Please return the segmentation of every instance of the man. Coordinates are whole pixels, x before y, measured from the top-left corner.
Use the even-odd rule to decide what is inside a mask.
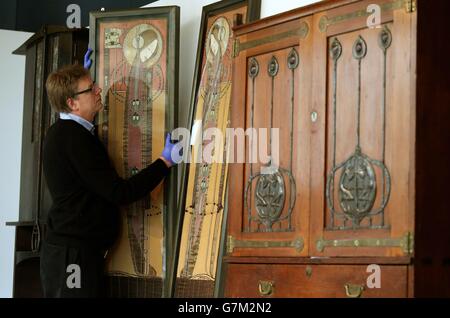
[[[51,105],[60,115],[60,119],[49,128],[44,142],[43,157],[44,174],[53,200],[53,205],[49,212],[48,219],[47,235],[43,243],[41,253],[41,279],[45,297],[95,297],[103,295],[103,271],[105,253],[118,236],[119,224],[119,206],[141,199],[157,186],[168,173],[170,168],[174,163],[171,156],[172,150],[177,150],[178,144],[170,143],[170,134],[166,139],[166,145],[160,158],[127,180],[120,178],[112,165],[105,148],[93,132],[94,128],[92,122],[98,111],[102,109],[101,90],[92,80],[88,70],[79,65],[73,65],[54,72],[48,78],[46,84],[47,95]]]

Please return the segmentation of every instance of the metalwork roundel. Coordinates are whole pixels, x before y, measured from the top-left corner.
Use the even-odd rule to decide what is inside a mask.
[[[338,192],[340,205],[344,213],[359,224],[362,219],[370,213],[374,203],[376,195],[376,176],[373,168],[370,162],[360,154],[357,153],[350,157],[344,165],[342,173],[339,182],[339,188]]]
[[[256,183],[255,204],[257,212],[262,222],[270,227],[272,223],[280,217],[284,206],[286,192],[284,179],[280,173],[277,172],[272,174],[262,174]]]
[[[340,42],[337,38],[334,38],[333,42],[331,44],[330,50],[330,54],[333,60],[336,60],[341,56],[342,52],[342,46]]]
[[[294,47],[290,52],[287,59],[288,68],[291,69],[295,69],[298,67],[299,63],[299,56],[297,51],[296,51]]]
[[[270,61],[268,65],[268,72],[269,76],[274,77],[277,75],[279,68],[278,60],[277,60],[275,56],[273,56]]]
[[[378,40],[378,43],[381,49],[385,50],[390,47],[390,46],[392,42],[392,35],[390,31],[387,27],[384,27],[380,32]]]
[[[249,67],[248,74],[251,78],[255,78],[258,75],[259,71],[259,65],[258,61],[254,58],[251,58],[250,62],[249,63]]]
[[[355,42],[353,46],[353,54],[354,58],[359,60],[365,57],[365,56],[367,52],[367,47],[366,43],[362,37],[360,35],[357,40]]]

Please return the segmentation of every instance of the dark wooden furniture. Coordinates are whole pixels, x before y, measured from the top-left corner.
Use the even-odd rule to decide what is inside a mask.
[[[265,164],[248,164],[251,151],[246,143],[246,164],[230,164],[225,297],[401,297],[450,296],[450,213],[445,191],[450,175],[448,165],[450,159],[449,134],[449,62],[446,55],[449,51],[444,16],[450,7],[447,1],[384,0],[370,1],[341,0],[322,2],[272,17],[235,29],[232,117],[230,126],[244,128],[279,128],[279,160],[270,152],[272,162],[278,163],[278,169],[264,173]],[[380,13],[378,27],[369,27],[376,18],[376,12]]]
[[[26,56],[24,100],[20,195],[19,218],[18,222],[8,222],[7,225],[16,226],[14,280],[13,297],[38,297],[42,295],[39,274],[39,253],[40,243],[45,231],[45,226],[47,214],[51,206],[51,198],[45,183],[42,167],[42,146],[46,131],[59,116],[51,108],[46,96],[45,87],[45,80],[51,72],[65,65],[77,62],[83,65],[83,58],[88,46],[88,29],[72,29],[56,26],[45,26],[22,45],[12,53]]]

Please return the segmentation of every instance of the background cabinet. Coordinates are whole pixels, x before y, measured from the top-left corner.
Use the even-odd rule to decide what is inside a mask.
[[[248,163],[253,150],[246,144],[247,164],[230,164],[229,201],[225,296],[304,297],[373,297],[450,296],[449,254],[450,234],[450,216],[442,187],[450,173],[444,161],[450,159],[448,143],[449,131],[445,127],[448,120],[449,87],[448,62],[445,57],[449,44],[444,42],[444,27],[439,16],[449,8],[445,1],[378,1],[325,1],[235,29],[235,51],[233,88],[232,127],[251,128],[279,128],[279,169],[263,174],[264,165]],[[368,8],[374,3],[380,15],[379,26],[369,28],[375,16]],[[380,286],[371,286],[369,275],[380,272]]]
[[[83,65],[83,58],[88,46],[88,30],[78,29],[69,29],[57,26],[45,26],[35,34],[13,53],[26,56],[23,121],[21,176],[19,218],[18,222],[8,222],[7,225],[16,226],[14,284],[13,297],[32,297],[41,295],[39,272],[39,251],[41,239],[44,234],[47,215],[52,203],[50,195],[45,183],[42,165],[42,147],[46,131],[59,115],[53,111],[46,97],[45,82],[48,75],[53,71],[65,65],[77,62]]]

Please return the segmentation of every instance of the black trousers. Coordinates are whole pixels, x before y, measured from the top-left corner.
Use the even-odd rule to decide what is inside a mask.
[[[44,296],[50,298],[81,298],[102,297],[105,295],[104,284],[105,279],[104,276],[104,251],[89,248],[61,246],[49,243],[44,241],[42,245],[40,259],[40,273]]]

